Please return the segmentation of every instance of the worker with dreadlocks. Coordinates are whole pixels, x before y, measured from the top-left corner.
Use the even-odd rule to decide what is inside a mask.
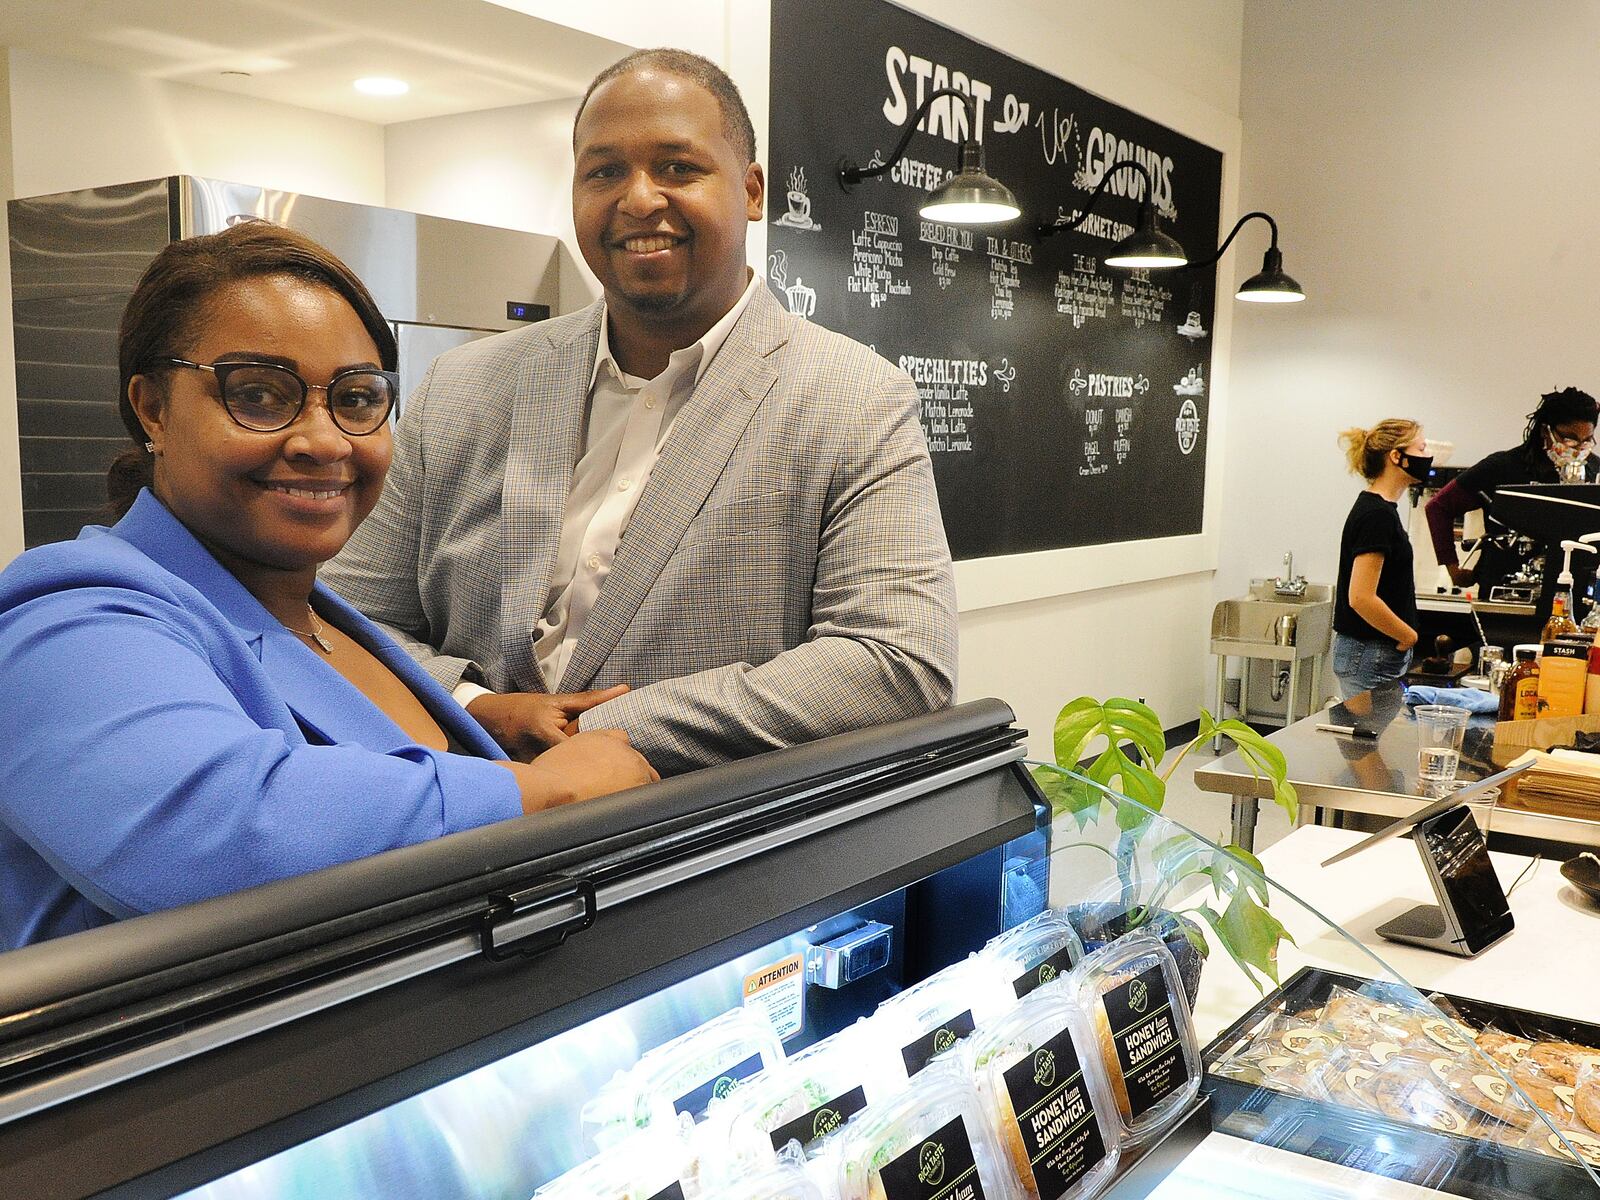
[[[1457,587],[1478,583],[1486,596],[1488,587],[1504,578],[1515,565],[1513,556],[1495,554],[1487,544],[1476,568],[1465,568],[1458,562],[1453,525],[1463,514],[1483,508],[1492,533],[1492,493],[1498,487],[1531,483],[1594,482],[1600,473],[1600,459],[1594,455],[1596,421],[1600,408],[1593,396],[1572,386],[1544,394],[1535,410],[1529,414],[1521,445],[1489,454],[1442,489],[1425,506],[1435,553]]]

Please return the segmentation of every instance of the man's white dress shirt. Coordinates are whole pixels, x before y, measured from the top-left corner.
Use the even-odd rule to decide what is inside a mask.
[[[535,654],[547,688],[554,692],[579,641],[640,495],[676,417],[763,280],[754,273],[735,305],[695,343],[672,353],[666,368],[652,380],[624,373],[611,354],[607,316],[603,314],[578,460],[574,470],[546,607],[536,626]],[[454,690],[455,699],[464,706],[490,690],[465,681]]]

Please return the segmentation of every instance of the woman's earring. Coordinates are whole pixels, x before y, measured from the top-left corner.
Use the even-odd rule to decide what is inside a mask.
[[[143,446],[147,452],[153,456],[156,454],[156,447],[152,441],[146,441]]]

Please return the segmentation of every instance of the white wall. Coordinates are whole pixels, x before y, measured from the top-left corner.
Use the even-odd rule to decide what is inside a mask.
[[[9,50],[14,195],[27,196],[177,174],[193,174],[360,203],[383,204],[383,132],[377,125],[209,89],[142,78],[132,74],[27,51]]]
[[[561,310],[570,312],[599,296],[599,289],[577,251],[571,215],[571,131],[577,103],[575,98],[392,124],[383,129],[387,205],[398,209],[559,236],[567,249],[560,268]]]
[[[1347,0],[1309,5],[1282,0],[1246,0],[1241,110],[1245,128],[1243,208],[1267,208],[1280,221],[1286,269],[1308,290],[1307,302],[1237,322],[1219,591],[1235,591],[1249,575],[1273,574],[1286,548],[1313,579],[1333,580],[1342,521],[1360,484],[1344,470],[1334,438],[1338,429],[1391,416],[1415,416],[1433,437],[1455,441],[1458,464],[1515,443],[1541,392],[1571,384],[1600,395],[1594,271],[1600,260],[1600,167],[1593,116],[1600,108],[1594,48],[1600,41],[1600,7],[1588,0],[1555,0],[1511,7],[1488,0]],[[1256,232],[1243,253],[1257,265],[1265,234]]]

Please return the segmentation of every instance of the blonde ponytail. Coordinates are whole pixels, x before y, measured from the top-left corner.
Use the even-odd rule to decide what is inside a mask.
[[[1413,420],[1401,418],[1384,419],[1370,429],[1353,427],[1342,432],[1339,436],[1350,471],[1370,481],[1376,480],[1382,473],[1388,451],[1397,449],[1403,450],[1413,442],[1421,431],[1421,425]]]

